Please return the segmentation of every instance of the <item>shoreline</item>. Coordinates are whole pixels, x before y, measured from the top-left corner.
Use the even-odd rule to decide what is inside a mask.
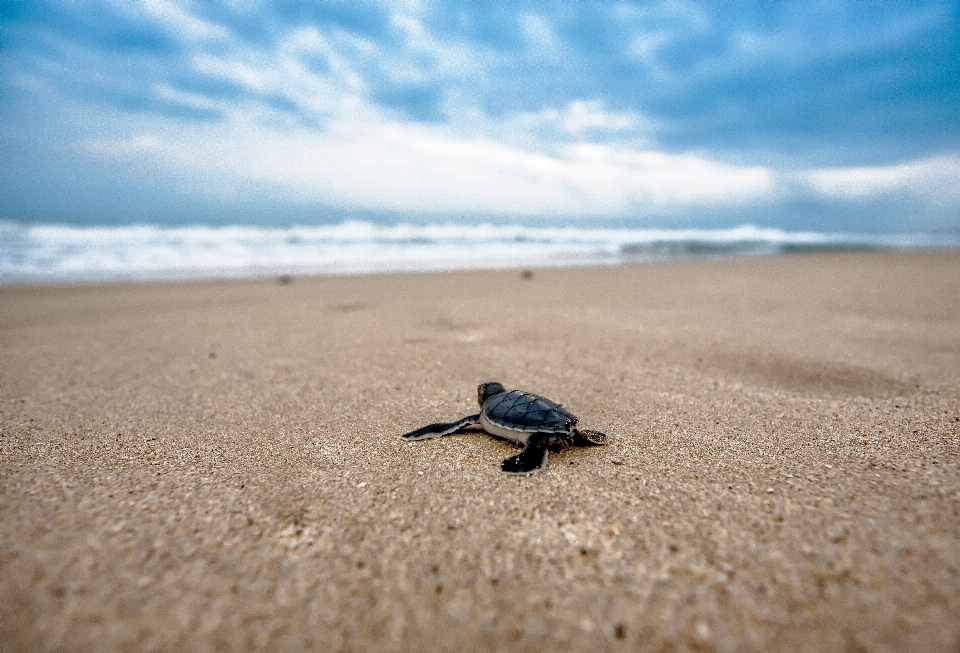
[[[624,267],[735,260],[770,259],[785,257],[855,254],[947,254],[960,252],[960,245],[942,245],[903,247],[859,246],[846,245],[807,247],[809,246],[787,246],[775,252],[736,254],[685,254],[633,259],[622,254],[608,259],[589,258],[582,261],[540,262],[527,265],[518,264],[484,267],[459,267],[455,266],[430,268],[374,269],[355,271],[342,271],[320,272],[308,269],[296,270],[281,268],[275,270],[226,272],[221,274],[207,273],[195,275],[188,273],[172,273],[168,276],[119,276],[108,278],[90,276],[72,279],[43,279],[36,277],[23,277],[12,280],[0,278],[0,287],[15,289],[44,288],[74,288],[123,285],[184,284],[211,282],[234,282],[276,280],[285,283],[298,279],[402,275],[508,272],[522,273],[526,271]]]
[[[574,227],[536,223],[466,224],[452,222],[383,224],[355,221],[321,225],[166,225],[152,224],[101,226],[39,224],[31,225],[0,221],[0,279],[20,285],[51,282],[182,280],[224,277],[248,278],[276,275],[313,275],[485,269],[572,267],[686,259],[773,255],[798,251],[812,252],[946,248],[960,248],[960,234],[923,232],[877,233],[795,231],[744,224],[727,228],[687,228],[609,227],[589,223]]]
[[[0,411],[0,639],[10,651],[59,650],[502,650],[810,650],[948,651],[960,642],[960,249],[814,253],[586,267],[467,271],[240,279],[0,287]],[[404,443],[399,434],[430,422],[452,420],[476,410],[476,384],[489,379],[551,398],[611,438],[604,447],[558,451],[540,475],[519,478],[502,475],[498,466],[518,449],[481,433]]]

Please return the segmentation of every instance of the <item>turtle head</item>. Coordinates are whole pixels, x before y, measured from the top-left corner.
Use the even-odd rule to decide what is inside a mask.
[[[483,383],[478,386],[478,400],[481,407],[489,397],[504,392],[505,390],[504,386],[497,382],[489,382],[487,383]]]

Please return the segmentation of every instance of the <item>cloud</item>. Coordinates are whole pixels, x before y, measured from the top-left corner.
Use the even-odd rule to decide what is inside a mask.
[[[383,122],[379,126],[338,125],[322,133],[310,129],[278,130],[255,124],[237,122],[211,127],[189,127],[113,140],[87,140],[81,146],[83,153],[124,164],[128,169],[161,170],[189,190],[231,196],[266,189],[299,201],[314,201],[360,209],[442,214],[487,214],[513,216],[592,216],[673,211],[684,207],[735,204],[762,199],[771,193],[774,176],[764,168],[729,166],[691,155],[671,155],[584,143],[574,144],[551,154],[515,147],[483,137],[464,138],[443,129],[416,124]]]
[[[19,160],[38,169],[69,155],[88,177],[150,178],[150,203],[157,195],[210,197],[227,204],[255,196],[280,206],[305,202],[348,210],[467,215],[636,217],[673,215],[775,214],[782,202],[869,203],[892,197],[924,207],[957,207],[960,83],[956,76],[957,10],[939,1],[874,5],[869,13],[828,2],[719,7],[675,0],[660,3],[542,2],[359,3],[271,1],[214,4],[176,1],[49,3],[38,0],[5,26],[5,55],[0,61],[0,108],[4,108],[3,143],[16,143]],[[15,199],[43,184],[15,184],[0,177],[0,191]]]
[[[550,21],[541,15],[534,13],[522,13],[519,17],[519,21],[524,34],[529,42],[529,53],[533,58],[554,59],[562,54],[563,44],[556,34]]]
[[[169,0],[143,0],[142,5],[144,12],[154,18],[168,30],[190,41],[223,41],[229,37],[229,31],[222,26],[202,19],[193,14]]]
[[[960,156],[938,156],[922,160],[887,166],[856,167],[817,169],[805,173],[802,179],[818,194],[824,197],[850,201],[891,197],[918,199],[931,204],[948,204],[960,207]]]
[[[569,133],[575,135],[580,135],[587,131],[595,130],[610,131],[624,131],[636,128],[641,121],[640,117],[631,112],[610,112],[606,111],[601,100],[586,101],[582,100],[577,100],[570,103],[563,112],[557,112],[548,108],[543,114],[546,121],[556,123]]]
[[[38,0],[36,11],[6,30],[13,35],[6,59],[20,65],[34,63],[57,82],[130,107],[149,109],[154,87],[198,86],[193,80],[209,73],[256,93],[290,96],[303,76],[295,73],[285,84],[282,67],[275,65],[271,81],[256,78],[263,63],[277,58],[342,81],[325,92],[349,92],[416,120],[456,120],[455,112],[474,108],[496,119],[568,105],[584,98],[602,101],[609,110],[643,115],[655,125],[657,146],[671,151],[708,150],[726,156],[730,151],[802,161],[814,155],[827,165],[853,164],[852,151],[876,164],[923,156],[944,145],[960,149],[960,127],[955,119],[960,82],[956,76],[957,15],[947,2],[875,5],[869,13],[830,3],[783,2],[767,7],[716,7],[679,1],[648,4],[561,3],[419,4],[317,2],[313,3],[271,2],[214,4],[151,0],[140,3],[45,3]]]
[[[102,160],[116,163],[138,158],[144,155],[155,155],[161,152],[163,148],[163,143],[158,137],[142,134],[127,138],[119,139],[88,139],[77,143],[77,150],[83,154]]]

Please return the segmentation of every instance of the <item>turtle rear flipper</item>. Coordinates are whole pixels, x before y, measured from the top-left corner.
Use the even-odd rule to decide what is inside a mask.
[[[546,433],[533,433],[528,439],[521,453],[505,460],[502,465],[502,471],[509,474],[522,475],[528,475],[542,471],[546,466],[549,454],[548,446],[550,441],[550,435]]]
[[[574,443],[577,446],[597,446],[605,444],[607,441],[607,435],[597,431],[585,429],[573,429]]]
[[[463,417],[462,419],[451,423],[439,423],[431,424],[405,434],[400,437],[408,440],[418,440],[434,438],[452,434],[473,426],[479,425],[479,414]]]

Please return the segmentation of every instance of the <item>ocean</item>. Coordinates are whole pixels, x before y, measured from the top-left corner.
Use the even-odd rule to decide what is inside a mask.
[[[848,249],[887,249],[960,246],[960,238],[918,234],[881,235],[782,230],[745,225],[727,229],[674,229],[606,228],[448,223],[386,225],[362,221],[347,221],[337,224],[314,226],[163,226],[159,225],[93,226],[0,222],[0,283],[27,284],[258,277],[281,275],[349,274],[403,271],[422,271],[603,265],[700,257],[758,256],[788,252]]]

